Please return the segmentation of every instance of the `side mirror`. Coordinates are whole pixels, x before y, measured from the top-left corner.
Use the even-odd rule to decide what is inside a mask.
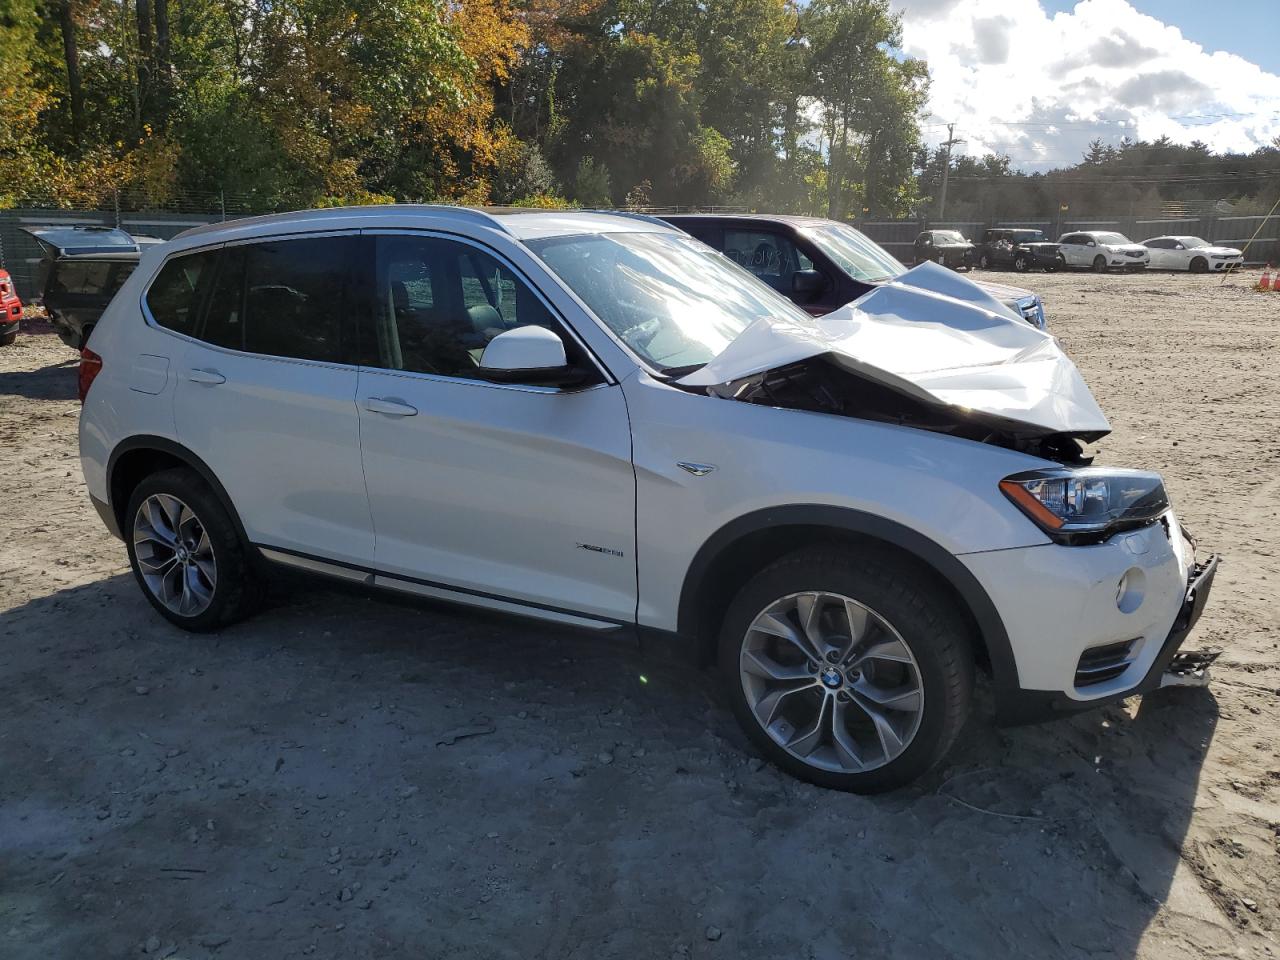
[[[568,364],[563,341],[556,333],[542,326],[525,326],[505,331],[492,339],[485,348],[480,361],[479,372],[482,377],[493,382],[548,386],[573,386],[586,380],[586,372]]]
[[[793,273],[792,280],[792,291],[795,296],[806,300],[811,299],[821,294],[827,288],[827,281],[823,274],[816,270],[800,270]]]

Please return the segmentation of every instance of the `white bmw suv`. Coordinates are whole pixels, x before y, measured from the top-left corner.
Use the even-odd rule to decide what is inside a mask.
[[[105,524],[124,540],[140,589],[160,614],[186,630],[212,630],[250,612],[266,567],[277,564],[377,587],[552,621],[601,634],[625,630],[677,639],[720,666],[734,711],[754,744],[783,769],[821,785],[864,792],[895,787],[919,775],[944,755],[966,721],[976,667],[990,674],[1001,716],[1026,721],[1160,687],[1207,596],[1216,561],[1199,564],[1155,474],[1088,466],[1079,446],[1110,429],[1078,374],[1051,337],[1014,318],[965,278],[926,263],[816,321],[722,255],[666,224],[638,216],[547,212],[501,215],[459,208],[406,206],[304,212],[200,227],[149,251],[95,328],[81,362],[80,451],[88,489]]]

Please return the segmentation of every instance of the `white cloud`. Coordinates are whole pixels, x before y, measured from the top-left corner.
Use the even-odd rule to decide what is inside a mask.
[[[1216,151],[1250,151],[1280,135],[1280,77],[1234,54],[1209,51],[1182,36],[1178,29],[1135,10],[1126,0],[1080,0],[1073,11],[1048,16],[1038,0],[894,0],[894,8],[904,13],[904,52],[927,60],[933,77],[925,140],[935,144],[946,137],[942,122],[953,120],[969,154],[1006,153],[1023,169],[1043,169],[1076,162],[1095,136],[1114,144],[1125,136],[1149,140],[1165,135],[1182,144],[1201,139]]]

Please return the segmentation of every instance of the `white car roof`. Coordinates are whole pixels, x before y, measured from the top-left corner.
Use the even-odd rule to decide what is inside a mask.
[[[551,237],[622,232],[681,233],[678,229],[655,218],[623,212],[546,210],[519,208],[476,208],[423,204],[398,204],[330,208],[266,215],[203,225],[183,232],[172,240],[168,249],[200,246],[214,242],[281,234],[295,227],[300,231],[420,227],[466,231],[467,228],[503,232],[520,241]]]

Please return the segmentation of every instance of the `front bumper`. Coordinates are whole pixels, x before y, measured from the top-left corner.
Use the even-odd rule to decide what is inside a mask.
[[[1029,722],[1118,700],[1159,686],[1161,677],[1203,610],[1217,567],[1216,557],[1197,565],[1193,546],[1171,511],[1147,528],[1118,534],[1102,544],[1087,546],[1046,545],[965,555],[960,558],[981,583],[1003,619],[1017,669],[1017,679],[1003,678],[996,693],[999,718],[1006,722]],[[1123,650],[1100,675],[1095,668],[1096,657],[1118,647]]]

